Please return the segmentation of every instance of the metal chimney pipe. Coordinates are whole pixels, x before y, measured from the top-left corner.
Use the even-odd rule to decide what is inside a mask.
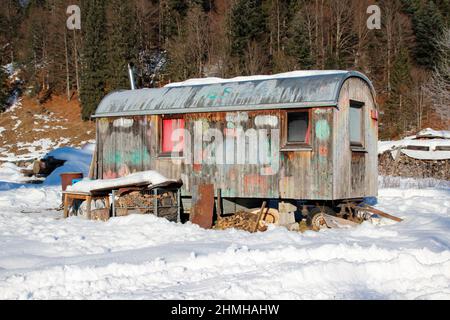
[[[135,84],[133,69],[133,65],[134,64],[130,63],[129,62],[128,67],[129,78],[130,82],[131,90],[135,90],[136,89]]]

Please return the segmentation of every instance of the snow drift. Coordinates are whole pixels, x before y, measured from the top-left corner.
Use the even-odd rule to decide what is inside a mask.
[[[44,185],[61,185],[61,179],[60,174],[70,172],[81,172],[84,176],[88,175],[91,162],[93,154],[93,148],[92,144],[86,144],[82,149],[78,149],[69,147],[65,147],[56,149],[48,153],[45,157],[54,157],[55,159],[64,160],[66,161],[63,166],[57,168],[48,176],[44,182]]]

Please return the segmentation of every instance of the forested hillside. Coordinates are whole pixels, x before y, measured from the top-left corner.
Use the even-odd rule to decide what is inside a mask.
[[[348,69],[362,71],[374,82],[381,110],[381,138],[392,138],[412,132],[424,127],[449,128],[450,110],[449,94],[450,0],[214,0],[86,0],[1,0],[0,21],[0,66],[14,62],[22,71],[21,77],[24,81],[23,94],[38,96],[54,94],[81,101],[83,119],[88,119],[103,96],[109,92],[130,86],[127,79],[127,63],[134,63],[138,87],[158,87],[170,82],[196,77],[216,76],[223,77],[257,74],[267,74],[306,69]],[[66,28],[67,7],[74,4],[81,6],[81,30],[70,30]],[[367,9],[373,3],[381,8],[381,29],[369,30],[367,26]],[[0,105],[5,106],[8,90],[6,73],[0,67]]]

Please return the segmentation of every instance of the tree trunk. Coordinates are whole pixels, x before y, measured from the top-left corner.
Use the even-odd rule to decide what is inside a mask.
[[[79,77],[78,58],[78,54],[77,43],[76,32],[74,28],[74,59],[75,65],[76,79],[77,93],[79,98],[80,94],[80,81]]]
[[[64,35],[65,53],[66,71],[66,84],[67,96],[67,100],[70,101],[70,82],[69,63],[68,51],[67,36],[67,31],[65,28]]]

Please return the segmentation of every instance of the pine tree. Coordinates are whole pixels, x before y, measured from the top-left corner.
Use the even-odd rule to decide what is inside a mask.
[[[23,41],[24,57],[23,61],[25,65],[24,78],[31,90],[32,95],[38,94],[41,90],[46,89],[48,76],[47,71],[48,61],[48,55],[49,51],[47,50],[48,38],[48,12],[46,4],[42,1],[33,0],[28,3],[26,10],[26,21],[24,25],[25,32]]]
[[[450,26],[450,0],[435,0],[435,3],[436,5],[439,9],[443,17],[443,22],[446,28],[449,28]]]
[[[291,27],[288,34],[288,44],[287,51],[290,56],[294,57],[296,64],[295,69],[310,69],[314,64],[313,58],[311,52],[310,40],[308,33],[306,29],[306,23],[301,12],[295,16],[291,23]]]
[[[241,57],[244,55],[245,51],[253,41],[261,41],[266,31],[266,16],[263,10],[261,0],[238,0],[231,12],[230,30],[232,45],[231,43],[232,56]]]
[[[20,24],[23,20],[23,6],[20,1],[12,0],[2,0],[1,4],[0,17],[0,48],[3,48],[3,52],[0,57],[0,65],[13,62],[17,59],[16,55],[18,50],[18,46],[17,48],[19,38]]]
[[[6,107],[8,97],[9,89],[8,91],[7,80],[7,74],[3,67],[0,66],[0,112],[4,111]]]
[[[136,22],[136,17],[135,12],[129,1],[115,0],[111,0],[111,26],[109,34],[109,59],[108,91],[111,91],[119,89],[127,89],[130,87],[127,70],[128,63],[135,63],[137,59],[137,44],[136,33],[134,29]]]
[[[105,0],[92,0],[90,1],[83,1],[82,14],[84,18],[82,28],[84,34],[84,38],[82,56],[82,62],[81,85],[80,95],[82,107],[82,119],[88,119],[94,112],[105,93],[105,88],[107,73],[106,69],[107,63],[107,43],[106,39],[107,33],[106,25]]]
[[[433,69],[438,58],[437,42],[443,31],[443,25],[442,16],[439,10],[433,1],[426,1],[424,5],[413,15],[413,27],[416,38],[416,45],[414,51],[414,57],[418,64],[429,69]]]
[[[420,0],[401,0],[402,6],[403,11],[408,14],[415,14],[418,10],[420,6]]]

